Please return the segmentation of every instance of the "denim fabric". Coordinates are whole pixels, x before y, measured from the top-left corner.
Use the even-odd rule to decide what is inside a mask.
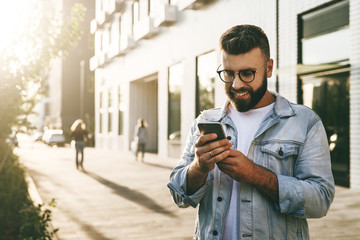
[[[255,163],[264,167],[275,173],[278,177],[279,195],[279,204],[272,201],[254,187],[246,183],[241,183],[239,191],[239,239],[309,239],[308,227],[306,218],[317,218],[325,216],[334,197],[335,191],[334,182],[331,170],[330,156],[327,139],[324,127],[319,117],[310,109],[304,106],[291,103],[281,96],[276,94],[276,101],[273,109],[261,124],[249,148],[248,158]],[[226,110],[227,102],[224,107],[204,111],[192,124],[185,148],[180,161],[173,169],[168,186],[175,202],[180,207],[199,207],[194,239],[222,239],[223,226],[230,200],[232,187],[232,178],[220,171],[211,171],[208,175],[206,182],[194,195],[186,195],[187,190],[186,181],[188,167],[195,157],[195,143],[201,135],[197,126],[197,122],[221,122],[224,127],[227,136],[231,138],[232,145],[237,146],[237,131]]]
[[[76,166],[82,165],[80,166],[82,166],[84,158],[84,150],[86,143],[85,145],[85,141],[81,140],[77,140],[75,143],[76,155]],[[78,156],[80,152],[81,158],[79,163],[79,161]]]

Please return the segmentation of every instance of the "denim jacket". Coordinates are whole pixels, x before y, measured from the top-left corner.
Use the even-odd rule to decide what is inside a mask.
[[[240,182],[239,197],[239,239],[309,239],[308,227],[306,218],[319,218],[325,216],[333,200],[335,191],[334,182],[331,170],[330,154],[325,129],[319,117],[310,109],[304,106],[291,103],[280,95],[276,95],[276,101],[273,109],[261,124],[253,139],[247,156],[251,161],[268,169],[277,175],[279,191],[279,203],[274,202],[250,184]],[[193,122],[181,159],[172,171],[168,186],[175,203],[180,207],[199,206],[194,239],[222,239],[225,216],[229,206],[232,188],[232,179],[224,173],[218,170],[209,172],[205,184],[196,192],[192,195],[187,195],[187,171],[195,156],[195,143],[201,135],[197,126],[197,122],[220,122],[233,146],[237,146],[237,131],[232,121],[228,115],[226,102],[223,108],[217,108],[205,111]]]

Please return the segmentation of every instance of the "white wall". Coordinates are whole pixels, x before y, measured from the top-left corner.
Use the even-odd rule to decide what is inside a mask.
[[[352,0],[350,2],[350,29],[351,35],[350,39],[351,43],[350,58],[351,67],[350,84],[350,187],[360,191],[360,123],[360,57],[360,37],[359,39],[360,31],[360,1]]]

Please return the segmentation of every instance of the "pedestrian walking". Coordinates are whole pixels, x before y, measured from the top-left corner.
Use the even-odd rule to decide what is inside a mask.
[[[76,168],[78,169],[79,167],[83,168],[84,154],[84,149],[88,138],[87,137],[87,133],[86,126],[82,119],[78,119],[72,124],[71,128],[71,132],[70,135],[71,139],[75,140],[76,158]],[[79,163],[79,154],[81,155],[81,159]]]
[[[144,162],[144,158],[146,142],[146,136],[147,138],[146,131],[146,124],[144,119],[140,118],[139,118],[135,127],[134,134],[134,141],[136,145],[135,153],[136,161],[138,160],[138,154],[140,150],[142,155],[141,157],[141,161]]]
[[[181,160],[171,173],[169,187],[175,203],[180,207],[199,206],[194,239],[309,239],[309,232],[306,218],[319,218],[325,216],[333,200],[335,189],[330,163],[329,147],[325,130],[321,120],[314,111],[304,106],[292,103],[277,93],[270,92],[267,88],[267,78],[272,76],[274,61],[270,57],[268,38],[261,28],[253,25],[237,25],[228,30],[220,37],[221,64],[217,70],[220,80],[224,83],[227,100],[222,108],[206,110],[193,122]],[[197,123],[218,122],[224,128],[227,138],[215,141],[217,134],[201,134]]]

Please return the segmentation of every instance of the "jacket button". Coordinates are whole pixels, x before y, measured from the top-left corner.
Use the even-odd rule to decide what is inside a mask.
[[[232,136],[230,136],[225,137],[229,140],[233,139],[230,137]]]
[[[222,197],[218,197],[217,200],[217,201],[221,202],[222,201]]]
[[[282,149],[282,148],[281,146],[278,152],[279,155],[282,156],[284,155],[284,153]]]
[[[218,234],[218,233],[215,229],[213,232],[214,237],[215,236],[219,235]]]

